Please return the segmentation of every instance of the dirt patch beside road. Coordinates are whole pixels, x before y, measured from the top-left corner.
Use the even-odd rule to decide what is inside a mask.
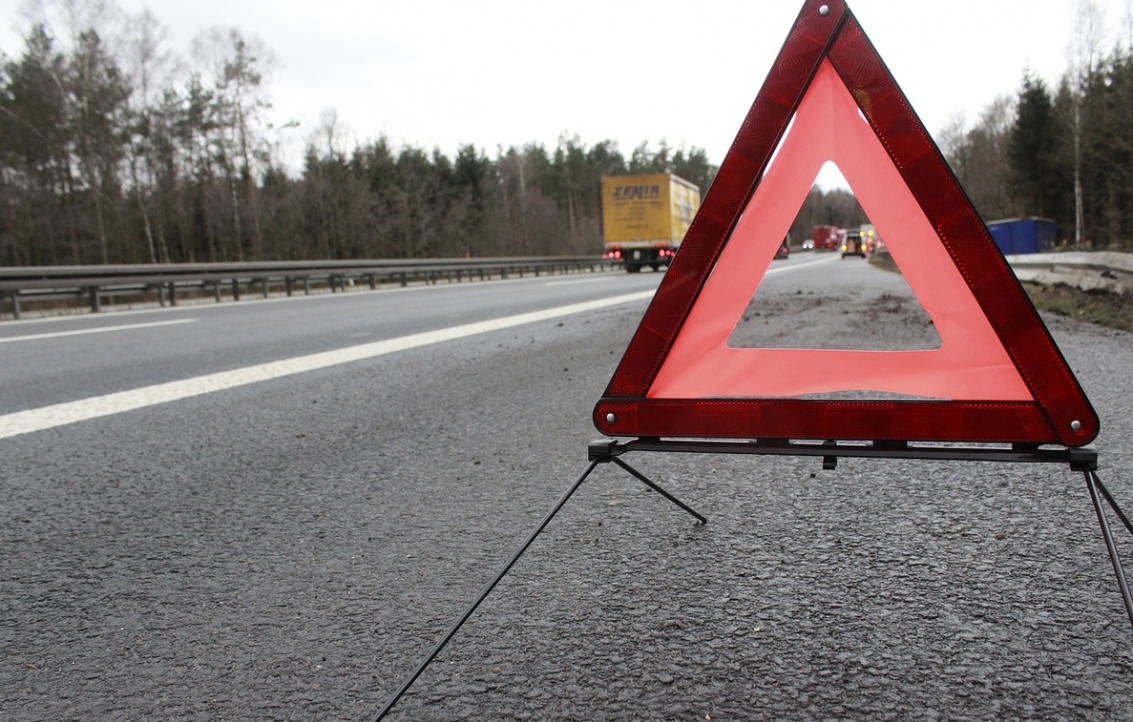
[[[1022,284],[1035,306],[1041,310],[1127,331],[1133,331],[1133,296],[1105,291],[1085,291],[1062,284],[1048,285],[1029,283]]]
[[[1133,331],[1133,295],[1116,293],[1104,290],[1084,290],[1063,284],[1022,283],[1033,304],[1040,310],[1127,331]],[[901,273],[889,253],[876,253],[869,258],[870,262],[882,269]]]

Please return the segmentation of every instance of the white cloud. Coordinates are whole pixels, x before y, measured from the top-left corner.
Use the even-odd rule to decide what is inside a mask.
[[[492,153],[499,147],[538,141],[552,147],[560,133],[578,134],[586,145],[614,138],[626,154],[642,141],[703,146],[715,163],[722,159],[803,3],[726,0],[704,2],[577,0],[565,4],[512,0],[418,0],[411,2],[340,0],[269,2],[261,0],[145,0],[153,14],[172,29],[176,51],[186,54],[193,34],[210,26],[234,26],[262,40],[279,60],[270,85],[276,125],[299,119],[303,128],[293,132],[293,144],[299,144],[329,106],[358,141],[388,135],[393,142],[440,148],[449,155],[466,142]],[[1065,67],[1076,0],[1037,3],[1032,0],[962,0],[933,4],[893,0],[858,0],[849,4],[930,132],[936,133],[959,111],[971,122],[998,95],[1015,93],[1028,66],[1054,85]],[[12,55],[19,44],[11,31],[19,2],[0,0],[0,39],[0,49]],[[1126,0],[1100,2],[1114,27],[1122,27]],[[127,12],[141,11],[143,0],[119,0]]]

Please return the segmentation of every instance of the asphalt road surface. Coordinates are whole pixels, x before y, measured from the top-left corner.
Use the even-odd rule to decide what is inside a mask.
[[[599,436],[589,420],[661,273],[541,278],[3,323],[0,332],[0,720],[368,720],[586,466],[586,444]],[[1133,636],[1083,479],[1061,466],[842,459],[834,472],[813,458],[643,454],[626,459],[710,519],[703,527],[615,466],[599,468],[386,719],[407,720],[1133,719]],[[736,343],[854,348],[931,348],[935,334],[900,278],[856,260],[800,254],[774,266],[736,332]],[[1099,474],[1128,513],[1133,505],[1133,335],[1056,317],[1045,320],[1102,418]],[[1119,549],[1133,568],[1133,539],[1117,526]]]

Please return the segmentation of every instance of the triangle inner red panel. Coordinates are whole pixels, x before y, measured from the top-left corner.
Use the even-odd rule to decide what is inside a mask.
[[[1090,442],[1099,430],[1098,418],[1037,313],[937,149],[844,2],[807,1],[674,260],[593,415],[597,428],[607,435],[730,438],[789,438],[1057,443],[1076,447]],[[841,169],[943,338],[940,350],[881,352],[728,348],[727,340],[822,164],[831,159]],[[814,384],[791,371],[822,360],[857,362],[866,354],[878,380],[872,390],[939,400],[860,401],[799,399],[791,397],[839,390],[833,385]],[[775,377],[774,387],[760,381]]]
[[[866,390],[911,396],[965,400],[1034,401],[1029,390],[934,231],[828,59],[818,69],[768,170],[743,212],[646,394],[650,398],[687,398],[741,396],[793,396],[848,390]],[[867,351],[730,348],[726,342],[755,291],[780,240],[784,237],[824,161],[834,160],[845,176],[928,314],[943,342],[939,349],[922,351]],[[815,374],[814,368],[869,368],[869,377]],[[847,380],[859,384],[847,389]]]

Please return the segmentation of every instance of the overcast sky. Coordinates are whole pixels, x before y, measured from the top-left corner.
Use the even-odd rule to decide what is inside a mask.
[[[611,138],[627,156],[641,141],[703,147],[715,164],[722,159],[803,3],[799,0],[571,0],[567,3],[535,0],[117,0],[125,11],[135,13],[146,7],[170,30],[171,49],[187,57],[192,36],[211,26],[234,27],[263,41],[277,60],[269,84],[275,125],[298,120],[299,126],[286,132],[294,149],[310,138],[325,109],[332,109],[354,143],[386,135],[393,143],[440,149],[451,156],[460,144],[471,143],[491,155],[500,147],[540,142],[552,149],[561,133],[577,134],[586,146]],[[1054,85],[1065,70],[1079,0],[851,0],[849,5],[934,137],[958,113],[974,123],[983,108],[999,95],[1015,93],[1027,67]],[[0,50],[11,57],[19,53],[22,0],[0,0]],[[1129,37],[1128,0],[1094,0],[1107,19],[1108,44]]]

